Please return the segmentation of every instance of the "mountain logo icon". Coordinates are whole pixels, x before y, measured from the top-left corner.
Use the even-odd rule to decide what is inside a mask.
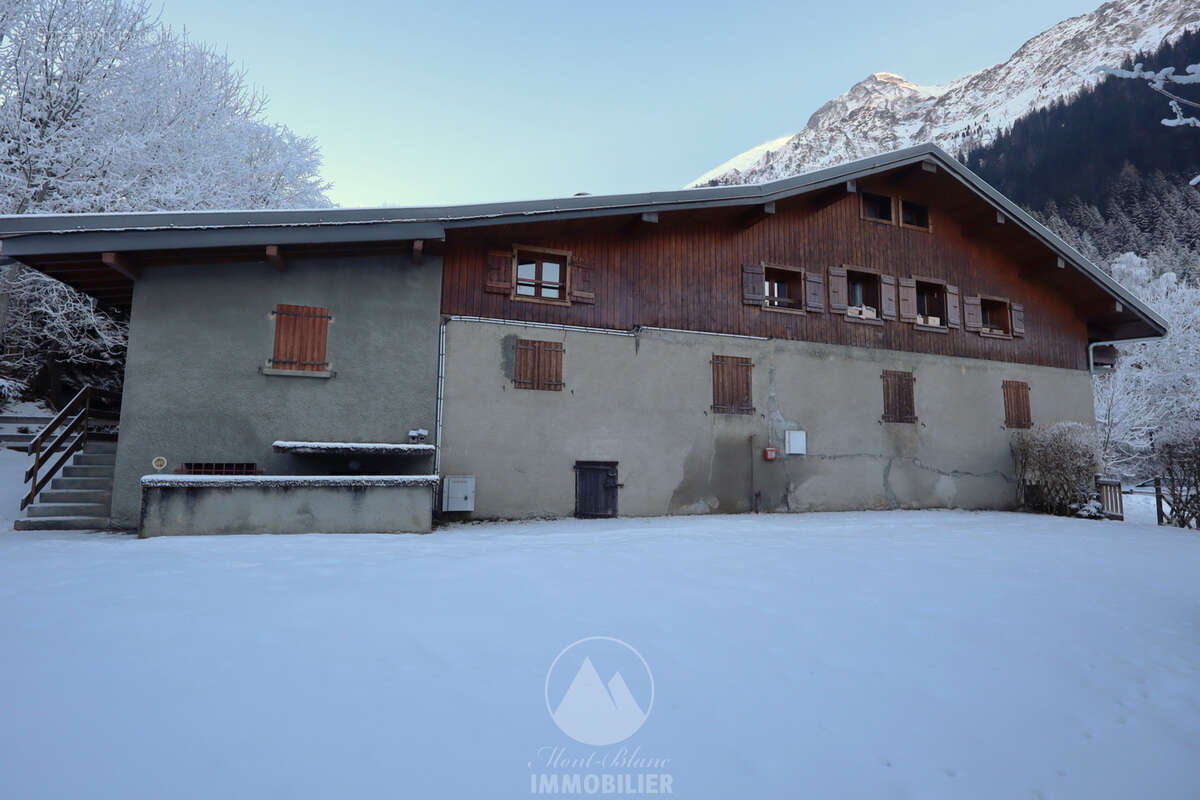
[[[653,704],[653,677],[645,660],[632,646],[616,638],[597,636],[578,640],[564,649],[552,663],[546,678],[546,705],[552,719],[563,732],[577,741],[590,746],[607,746],[628,739],[645,723]],[[606,682],[601,673],[609,675]]]

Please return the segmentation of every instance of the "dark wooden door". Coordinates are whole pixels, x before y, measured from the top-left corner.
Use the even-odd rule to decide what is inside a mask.
[[[586,518],[617,517],[617,494],[619,486],[618,479],[617,462],[580,461],[575,463],[576,481],[576,516]]]

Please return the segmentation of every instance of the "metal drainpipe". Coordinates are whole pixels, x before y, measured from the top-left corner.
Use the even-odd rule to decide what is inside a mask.
[[[449,318],[443,318],[439,331],[438,366],[435,423],[435,450],[434,473],[440,477],[441,473],[440,461],[441,461],[443,414],[445,368],[445,350],[446,328]]]

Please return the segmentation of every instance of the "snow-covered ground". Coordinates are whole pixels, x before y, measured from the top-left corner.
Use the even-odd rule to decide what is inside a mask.
[[[1160,527],[1012,514],[941,511],[567,521],[456,526],[428,536],[210,537],[144,540],[109,534],[0,532],[0,798],[529,797],[531,775],[648,771],[640,766],[566,766],[562,759],[637,750],[684,797],[1194,798],[1200,783],[1200,536]],[[587,636],[617,637],[637,649],[653,673],[655,700],[644,725],[625,742],[600,749],[576,743],[557,728],[547,709],[547,670],[563,648]],[[0,483],[0,510],[14,509],[19,487]],[[16,453],[0,452],[0,473],[23,463]]]

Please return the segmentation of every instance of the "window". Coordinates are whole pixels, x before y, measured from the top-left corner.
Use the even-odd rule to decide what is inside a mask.
[[[213,463],[187,462],[182,465],[179,471],[183,474],[194,475],[258,475],[257,463]]]
[[[980,298],[981,327],[980,332],[987,335],[1006,336],[1010,335],[1010,321],[1009,304],[1003,300],[988,298]]]
[[[939,283],[916,280],[916,324],[934,327],[943,327],[947,325],[946,301],[946,293],[945,286]]]
[[[714,413],[741,414],[752,414],[754,410],[752,399],[752,362],[751,358],[714,355],[712,359],[713,375],[713,408]]]
[[[519,339],[516,345],[516,353],[514,369],[514,387],[520,389],[561,391],[563,387],[562,372],[562,361],[565,350],[561,342]]]
[[[790,268],[766,265],[764,269],[764,307],[801,311],[804,307],[803,272]]]
[[[518,249],[516,253],[516,271],[515,294],[519,297],[560,301],[565,299],[565,289],[568,257],[564,252]]]
[[[892,197],[885,195],[880,195],[862,191],[862,217],[866,219],[889,223],[893,222],[893,206]]]
[[[279,304],[273,313],[275,318],[275,332],[273,356],[269,361],[270,366],[277,370],[288,370],[302,372],[326,372],[329,366],[326,360],[326,346],[328,327],[332,319],[327,308]]]
[[[929,229],[930,225],[929,214],[929,209],[927,205],[908,200],[901,200],[901,224],[906,227],[912,227],[925,229]]]
[[[883,422],[904,423],[916,423],[917,419],[915,412],[914,377],[912,372],[885,370],[882,374],[884,409]]]
[[[1005,411],[1005,426],[1011,428],[1028,428],[1032,427],[1029,390],[1028,383],[1021,381],[1004,380],[1003,385],[1003,391]]]
[[[867,319],[877,319],[880,315],[880,285],[879,274],[848,269],[846,273],[847,287],[847,312],[849,316]]]

